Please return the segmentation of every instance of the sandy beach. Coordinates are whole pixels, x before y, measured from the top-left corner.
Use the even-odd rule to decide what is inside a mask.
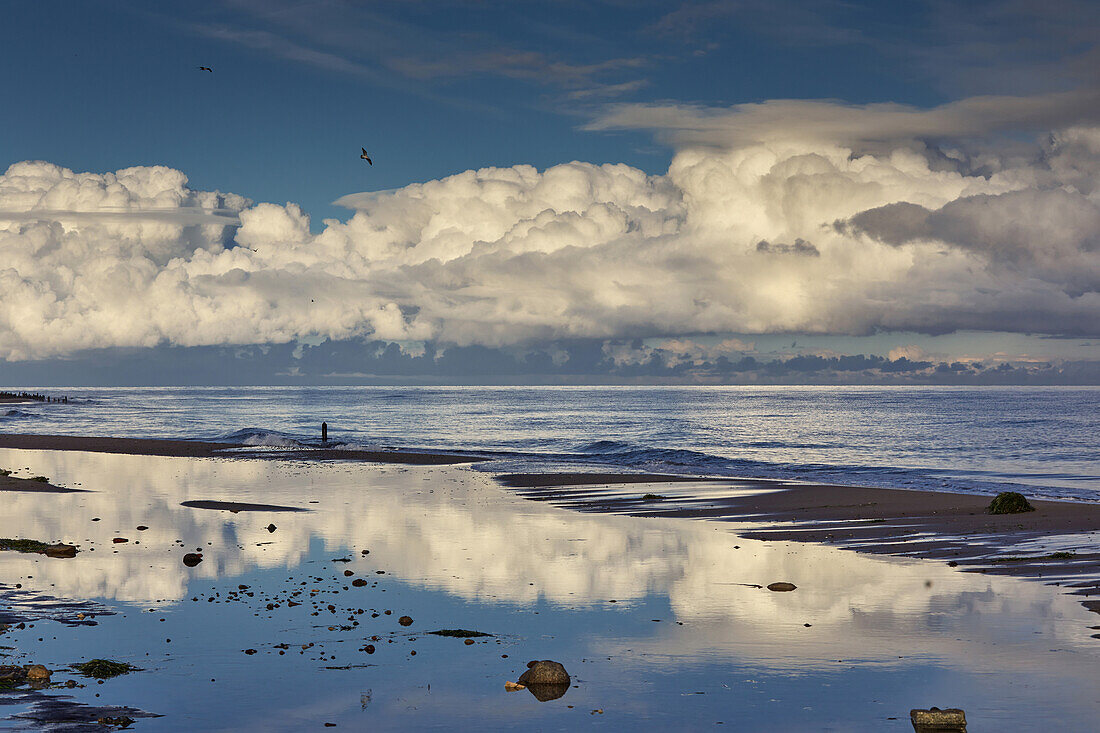
[[[104,453],[180,457],[274,457],[289,459],[308,457],[317,460],[347,460],[424,465],[457,464],[486,460],[483,456],[461,454],[403,451],[372,451],[335,447],[302,449],[286,448],[274,453],[263,450],[262,446],[228,442],[223,443],[184,440],[50,435],[0,434],[0,447],[32,450],[78,451]]]

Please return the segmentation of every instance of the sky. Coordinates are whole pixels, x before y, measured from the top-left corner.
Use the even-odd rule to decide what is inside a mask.
[[[750,0],[636,1],[271,0],[43,2],[3,2],[0,55],[5,100],[0,142],[0,384],[677,383],[1100,384],[1100,4],[1060,0],[957,3]]]

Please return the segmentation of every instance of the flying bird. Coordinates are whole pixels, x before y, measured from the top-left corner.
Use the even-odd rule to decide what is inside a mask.
[[[212,68],[205,66],[201,66],[197,68],[202,71],[213,72]]]
[[[373,164],[365,148],[361,148],[362,152],[361,159],[366,160],[368,164],[373,165]]]

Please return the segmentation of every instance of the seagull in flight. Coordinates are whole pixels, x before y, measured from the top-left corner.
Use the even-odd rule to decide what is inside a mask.
[[[365,148],[361,148],[362,152],[361,159],[365,160],[372,166],[374,166]]]
[[[211,72],[213,72],[212,68],[205,66],[201,66],[197,68],[201,71]]]

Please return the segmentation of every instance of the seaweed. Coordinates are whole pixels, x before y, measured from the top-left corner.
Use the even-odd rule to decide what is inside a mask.
[[[1017,492],[1000,492],[992,501],[986,511],[990,514],[1008,514],[1035,511],[1034,507],[1031,505],[1023,495]]]
[[[1072,559],[1076,557],[1076,553],[1072,552],[1059,551],[1043,556],[1007,556],[990,558],[987,562],[994,563],[1029,562],[1048,560],[1057,560]]]
[[[49,546],[48,544],[37,540],[0,538],[0,550],[7,550],[28,553],[44,553]]]
[[[106,679],[136,671],[141,671],[141,668],[126,663],[103,659],[93,659],[86,662],[73,664],[71,668],[85,676],[100,679]]]

